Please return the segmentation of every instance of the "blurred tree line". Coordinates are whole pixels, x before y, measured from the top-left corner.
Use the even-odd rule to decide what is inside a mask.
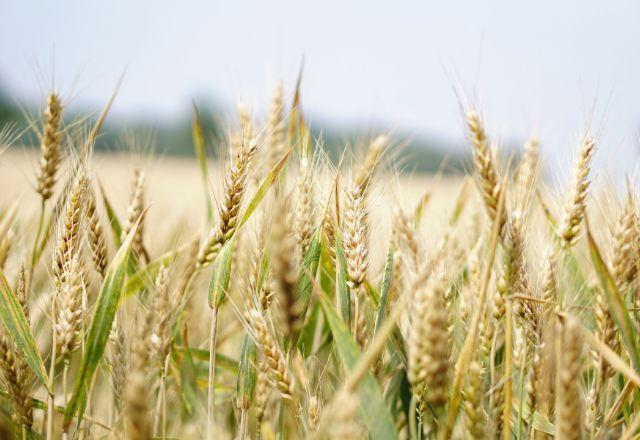
[[[152,138],[154,152],[171,155],[193,155],[192,128],[192,114],[185,111],[185,116],[169,123],[155,124],[147,120],[120,120],[109,116],[94,148],[99,151],[123,151],[126,147],[126,138]],[[445,143],[423,138],[410,138],[404,141],[402,136],[397,134],[392,137],[402,146],[393,155],[402,170],[418,172],[436,172],[446,160],[445,172],[454,172],[462,169],[466,159],[458,152],[461,148],[453,148]],[[0,129],[9,124],[23,134],[17,139],[16,144],[29,147],[36,147],[38,143],[33,129],[26,129],[29,125],[28,115],[39,117],[43,109],[32,107],[19,107],[0,85]],[[313,136],[323,140],[322,144],[329,157],[335,162],[339,160],[346,145],[357,145],[364,142],[375,134],[385,131],[361,130],[355,127],[339,128],[324,123],[322,127],[312,127]],[[199,104],[198,110],[207,142],[208,154],[212,157],[216,157],[223,153],[229,135],[227,124],[223,123],[226,110],[218,106]],[[67,123],[77,120],[85,114],[77,111],[67,110],[64,116]]]

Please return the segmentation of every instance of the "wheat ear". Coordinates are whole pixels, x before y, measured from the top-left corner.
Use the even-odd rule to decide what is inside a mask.
[[[296,206],[294,219],[295,221],[294,229],[296,234],[296,239],[298,246],[299,261],[302,261],[307,251],[313,232],[314,226],[313,222],[314,214],[314,204],[313,183],[312,179],[313,175],[313,165],[309,163],[308,157],[302,157],[300,163],[300,168],[296,186]]]
[[[472,439],[477,440],[485,438],[485,428],[486,423],[482,400],[483,396],[482,367],[481,363],[477,360],[473,360],[470,364],[468,369],[466,386],[463,390],[463,395],[464,401],[462,405],[466,417],[465,424],[468,436]]]
[[[474,111],[470,111],[467,115],[467,124],[470,134],[472,146],[473,160],[477,178],[481,193],[487,213],[491,222],[496,218],[497,212],[498,201],[503,190],[503,186],[499,179],[493,154],[489,146],[484,126],[478,114]],[[500,220],[501,226],[504,222],[504,216]]]
[[[248,311],[247,322],[257,346],[263,357],[265,364],[265,369],[271,384],[283,399],[291,399],[294,391],[294,385],[282,351],[272,334],[267,323],[265,315],[260,311],[254,308]]]
[[[561,243],[564,248],[569,248],[575,244],[579,236],[581,224],[586,208],[586,199],[588,192],[590,182],[588,178],[592,160],[595,150],[595,139],[585,136],[582,142],[581,149],[574,170],[569,199],[566,206],[564,214],[559,224],[558,233]]]
[[[53,272],[56,286],[59,288],[62,284],[64,280],[64,274],[67,265],[72,259],[77,250],[80,239],[80,232],[82,216],[84,211],[84,200],[86,180],[86,176],[83,169],[79,168],[75,176],[69,189],[65,206],[65,211],[58,228],[58,236],[56,246],[54,253]]]
[[[283,117],[284,91],[281,83],[278,83],[274,91],[269,110],[269,116],[266,129],[266,140],[265,144],[267,157],[265,165],[264,174],[268,173],[271,168],[281,159],[285,152],[285,129]]]
[[[278,301],[284,321],[284,333],[286,337],[290,337],[298,332],[302,327],[301,305],[296,295],[295,288],[297,281],[298,273],[296,261],[296,246],[295,237],[288,214],[289,210],[287,202],[283,200],[278,203],[276,217],[272,229],[272,241],[271,270],[278,289]]]
[[[355,184],[362,189],[366,197],[367,190],[370,186],[370,182],[384,152],[389,143],[389,138],[385,135],[379,135],[370,142],[364,161],[355,179]]]
[[[121,323],[121,320],[117,315],[109,337],[108,355],[110,370],[110,381],[111,391],[117,414],[122,410],[127,382],[127,377],[129,366],[129,353],[127,345],[125,333]]]
[[[356,415],[358,404],[356,396],[350,392],[341,390],[338,395],[334,397],[332,403],[323,413],[317,430],[311,438],[315,440],[344,439],[354,439],[361,438],[363,433],[361,428],[356,421]]]
[[[365,279],[369,263],[367,211],[365,204],[365,199],[362,187],[354,183],[348,188],[344,212],[343,241],[345,257],[347,264],[347,270],[349,278],[350,287],[357,292]]]
[[[638,221],[632,193],[628,191],[626,202],[621,211],[616,223],[613,236],[613,245],[611,262],[612,274],[619,292],[623,293],[626,287],[629,283],[633,282],[637,273],[637,267],[635,259],[638,248],[638,242],[640,239],[638,232]]]
[[[217,226],[211,230],[201,247],[197,260],[197,267],[205,267],[212,263],[222,247],[234,234],[237,226],[238,217],[244,193],[246,188],[245,185],[251,161],[257,150],[257,146],[255,141],[247,141],[245,140],[241,149],[235,157],[232,163],[226,182],[226,188],[223,202],[219,210],[219,222]]]
[[[149,397],[148,374],[149,350],[148,343],[153,321],[147,316],[141,316],[136,337],[133,341],[131,356],[131,368],[127,380],[127,388],[125,391],[124,405],[125,409],[124,414],[126,422],[126,438],[132,440],[150,440],[152,437],[152,429],[149,411]]]
[[[559,377],[558,383],[560,388],[557,392],[557,403],[555,422],[556,428],[556,438],[564,440],[578,439],[582,438],[582,411],[580,379],[582,344],[579,325],[572,319],[567,319],[564,323],[562,333],[562,354],[557,373]]]
[[[87,182],[87,236],[93,264],[100,277],[104,278],[108,262],[108,258],[105,235],[101,223],[99,214],[97,210],[95,194]]]
[[[13,417],[15,421],[27,428],[31,428],[33,421],[33,403],[31,395],[31,371],[15,344],[9,337],[4,330],[0,330],[0,367],[6,388],[10,395],[14,410]],[[27,302],[26,273],[23,265],[19,272],[16,290],[16,295],[28,321],[30,321],[30,315]]]
[[[84,309],[82,305],[84,284],[84,269],[79,252],[65,265],[65,269],[62,286],[58,291],[55,301],[56,307],[56,313],[54,323],[54,328],[57,343],[56,347],[59,358],[67,363],[72,352],[76,350],[80,344],[79,337],[82,326]]]
[[[145,185],[145,174],[139,168],[135,168],[133,174],[132,194],[130,200],[127,210],[126,220],[123,226],[121,239],[124,240],[134,226],[137,224],[132,243],[132,250],[138,258],[142,258],[148,262],[149,258],[144,247],[143,241],[144,233],[144,217],[145,211],[144,207],[145,201],[144,193]]]
[[[449,337],[448,318],[445,302],[445,292],[443,282],[439,276],[435,276],[428,282],[426,287],[419,288],[414,297],[413,303],[410,335],[407,342],[409,362],[408,375],[409,382],[415,387],[426,386],[425,402],[436,407],[443,406],[447,400],[447,392],[449,380]]]
[[[61,127],[62,119],[62,104],[59,96],[55,92],[51,92],[47,98],[46,106],[44,112],[44,129],[41,139],[41,155],[37,179],[36,190],[44,202],[52,196],[53,187],[55,184],[56,174],[62,158],[62,153],[61,149],[62,137]]]

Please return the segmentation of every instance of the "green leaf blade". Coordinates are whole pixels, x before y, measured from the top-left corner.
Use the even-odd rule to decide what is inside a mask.
[[[374,333],[377,333],[385,318],[391,289],[391,284],[393,273],[393,262],[394,258],[392,245],[390,245],[388,249],[381,285],[380,298],[380,302],[377,310],[376,317],[375,329]]]
[[[338,307],[341,313],[342,318],[344,322],[349,323],[351,319],[350,300],[350,290],[347,281],[347,265],[342,242],[342,236],[338,228],[336,226],[335,231],[336,264],[336,288]]]
[[[360,403],[360,415],[367,427],[371,439],[397,439],[397,432],[393,418],[385,401],[379,385],[371,373],[367,373],[357,389],[357,393]],[[326,294],[320,293],[320,303],[332,333],[337,351],[344,368],[349,372],[354,369],[361,355],[360,349],[343,320],[338,316]]]
[[[213,268],[209,285],[209,294],[208,298],[210,307],[219,307],[222,303],[227,293],[229,284],[232,261],[234,239],[233,237],[225,243],[212,264]]]
[[[195,153],[200,169],[203,182],[205,196],[207,219],[209,221],[211,220],[213,213],[211,197],[209,191],[209,183],[205,141],[201,122],[199,112],[194,102],[193,107],[193,115],[192,134]]]
[[[632,322],[622,296],[617,287],[602,257],[597,245],[587,224],[586,230],[591,258],[607,300],[611,314],[617,327],[635,369],[640,372],[640,353],[638,349],[634,335],[635,334]]]
[[[293,149],[292,148],[282,157],[265,178],[260,186],[250,201],[240,222],[238,228],[244,225],[250,218],[254,211],[255,211],[266,195],[268,191],[276,180],[287,161]]]
[[[242,349],[239,364],[238,378],[236,384],[236,401],[245,407],[249,407],[254,397],[257,380],[256,366],[257,358],[257,348],[252,338],[245,334],[242,344]]]
[[[65,411],[64,426],[67,427],[77,412],[78,418],[82,417],[86,403],[89,384],[105,351],[113,322],[122,292],[131,254],[131,245],[140,220],[139,219],[128,235],[113,259],[105,277],[85,340],[85,349],[77,375],[72,395]]]
[[[50,391],[50,385],[48,376],[42,359],[38,351],[35,340],[23,310],[15,294],[10,287],[1,269],[0,270],[0,318],[9,337],[11,337],[28,365],[35,374],[39,381]]]

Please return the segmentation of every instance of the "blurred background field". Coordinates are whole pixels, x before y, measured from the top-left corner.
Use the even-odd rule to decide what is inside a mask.
[[[149,224],[154,226],[147,233],[145,239],[154,253],[166,249],[171,240],[184,231],[204,231],[205,217],[204,193],[201,174],[195,158],[166,155],[153,155],[139,156],[129,153],[98,153],[93,154],[96,180],[108,184],[108,196],[119,216],[123,219],[129,201],[133,168],[139,165],[144,167],[147,183],[148,212]],[[401,174],[388,169],[374,179],[371,200],[372,220],[375,235],[384,240],[387,236],[392,205],[397,204],[411,211],[425,194],[430,194],[429,211],[433,227],[437,229],[446,219],[452,206],[453,201],[462,184],[462,179],[456,175],[444,175],[436,176],[418,173],[410,174]],[[12,148],[0,155],[0,185],[3,189],[0,199],[4,204],[19,198],[21,207],[20,214],[25,225],[22,233],[31,234],[29,221],[33,222],[38,213],[39,205],[37,198],[33,197],[34,178],[39,152],[28,148]],[[217,161],[211,161],[209,165],[210,173],[210,191],[215,197],[214,203],[220,201],[224,169]],[[385,249],[375,249],[377,254]],[[318,203],[323,204],[323,200],[319,198]]]
[[[64,96],[66,120],[98,113],[110,95],[121,72],[125,71],[125,80],[96,149],[117,149],[122,133],[155,133],[156,152],[172,155],[192,155],[190,129],[192,101],[198,105],[207,129],[215,137],[225,137],[224,129],[235,117],[237,101],[243,101],[256,120],[264,120],[275,83],[282,81],[290,103],[299,67],[304,63],[302,107],[316,137],[321,133],[334,159],[348,145],[381,132],[389,132],[396,141],[407,144],[406,171],[435,172],[444,156],[449,156],[449,170],[458,170],[468,155],[461,106],[471,105],[481,110],[500,152],[519,150],[531,133],[540,136],[542,155],[551,159],[551,176],[568,174],[568,165],[586,125],[598,132],[601,152],[595,162],[615,176],[636,173],[630,157],[637,158],[640,110],[632,97],[640,95],[637,21],[640,5],[632,0],[604,3],[595,0],[558,2],[548,0],[520,6],[507,1],[436,3],[402,0],[395,3],[355,1],[347,3],[332,0],[303,8],[294,0],[226,2],[189,1],[185,2],[69,1],[62,7],[54,2],[7,0],[0,5],[0,14],[6,19],[0,33],[0,125],[10,120],[24,127],[23,114],[38,115],[45,96],[53,86]]]

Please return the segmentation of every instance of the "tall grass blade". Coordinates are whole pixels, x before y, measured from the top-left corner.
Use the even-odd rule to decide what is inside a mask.
[[[50,391],[50,386],[49,379],[42,359],[38,351],[36,343],[28,322],[18,299],[10,287],[1,268],[0,271],[0,318],[8,336],[14,340],[17,347],[24,359],[41,383]]]
[[[238,229],[246,223],[262,201],[273,184],[286,163],[293,149],[291,147],[271,170],[265,178],[254,195],[249,203],[239,224]]]
[[[636,336],[628,309],[621,294],[618,290],[614,281],[603,259],[591,232],[588,222],[585,222],[590,253],[593,265],[600,281],[601,286],[606,296],[610,311],[620,335],[629,355],[631,361],[636,371],[640,371],[640,353],[638,350]]]
[[[338,308],[341,314],[342,320],[351,326],[350,291],[347,281],[347,265],[342,242],[342,234],[336,226],[335,231],[336,263],[336,296]]]
[[[207,163],[205,139],[197,106],[194,101],[193,106],[193,113],[192,134],[195,152],[198,163],[200,167],[201,174],[203,182],[206,206],[207,219],[207,223],[210,223],[213,213],[212,202],[209,189],[209,176]]]
[[[371,373],[367,373],[357,389],[357,393],[360,403],[360,416],[366,425],[371,439],[398,439],[396,427],[379,385]],[[327,295],[320,292],[320,303],[334,339],[337,352],[343,367],[349,372],[353,371],[362,355],[345,322],[337,314]]]
[[[209,285],[209,304],[211,308],[218,308],[222,303],[227,293],[229,284],[232,261],[233,253],[234,237],[227,241],[216,258],[213,264],[213,268]]]
[[[387,253],[386,262],[384,268],[383,277],[381,282],[380,297],[380,302],[377,310],[374,333],[377,333],[385,318],[387,312],[387,308],[389,300],[389,295],[391,291],[391,285],[393,273],[393,249],[390,244]]]
[[[72,395],[65,411],[64,424],[66,430],[75,415],[81,420],[86,404],[90,384],[104,353],[123,288],[125,278],[129,263],[132,242],[139,223],[139,219],[129,233],[111,262],[101,289],[84,343],[84,352],[80,366],[77,373]]]

